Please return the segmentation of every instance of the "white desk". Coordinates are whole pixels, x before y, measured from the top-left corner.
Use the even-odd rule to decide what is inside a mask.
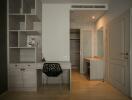
[[[46,61],[46,63],[59,63],[60,64],[62,69],[71,69],[71,63],[67,61]],[[43,67],[44,62],[39,62],[41,63],[36,63],[36,69],[42,69]]]
[[[8,69],[8,84],[9,90],[13,90],[28,91],[38,91],[36,90],[40,87],[42,87],[42,70],[44,62],[41,62],[37,63],[15,63],[9,64]],[[46,63],[60,63],[61,66],[64,71],[63,70],[64,78],[68,83],[69,89],[71,89],[71,64],[70,62],[62,61],[49,61]]]
[[[84,58],[84,59],[86,63],[90,63],[90,80],[103,80],[104,78],[104,60],[101,58],[87,57],[89,58]]]

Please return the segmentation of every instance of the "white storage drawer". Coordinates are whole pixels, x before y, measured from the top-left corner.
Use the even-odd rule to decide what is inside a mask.
[[[14,64],[9,64],[9,68],[29,68],[36,69],[36,64],[34,63],[16,63]]]
[[[16,64],[9,64],[9,68],[8,66],[9,70],[11,68],[21,68],[20,64],[14,63]]]
[[[36,64],[34,63],[21,63],[20,66],[24,67],[22,68],[27,68],[36,69]]]

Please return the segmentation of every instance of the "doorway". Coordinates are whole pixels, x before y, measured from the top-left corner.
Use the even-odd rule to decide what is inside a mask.
[[[90,75],[90,70],[89,65],[90,64],[86,63],[85,58],[90,57],[92,57],[96,55],[96,36],[95,38],[96,32],[96,22],[104,13],[104,11],[98,11],[82,10],[71,10],[70,13],[70,58],[72,66],[72,69],[77,69],[80,74],[84,74],[88,76],[89,77],[91,77],[87,75]]]
[[[73,69],[79,70],[80,68],[80,29],[70,29],[70,57],[72,66],[72,70]]]

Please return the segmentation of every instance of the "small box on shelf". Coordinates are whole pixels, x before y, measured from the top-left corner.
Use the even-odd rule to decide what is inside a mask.
[[[35,15],[35,9],[31,9],[31,14],[34,15]]]
[[[23,14],[23,10],[24,9],[20,8],[20,14]]]
[[[20,22],[20,30],[25,30],[25,22]]]

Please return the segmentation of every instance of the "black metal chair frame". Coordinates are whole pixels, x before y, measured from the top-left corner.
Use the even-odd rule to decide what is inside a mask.
[[[46,84],[48,84],[48,78],[51,77],[57,77],[61,75],[61,87],[63,84],[63,72],[59,63],[44,63],[43,66],[43,70],[42,70],[46,77]],[[45,82],[44,76],[43,78],[43,87],[46,85],[44,84]]]

